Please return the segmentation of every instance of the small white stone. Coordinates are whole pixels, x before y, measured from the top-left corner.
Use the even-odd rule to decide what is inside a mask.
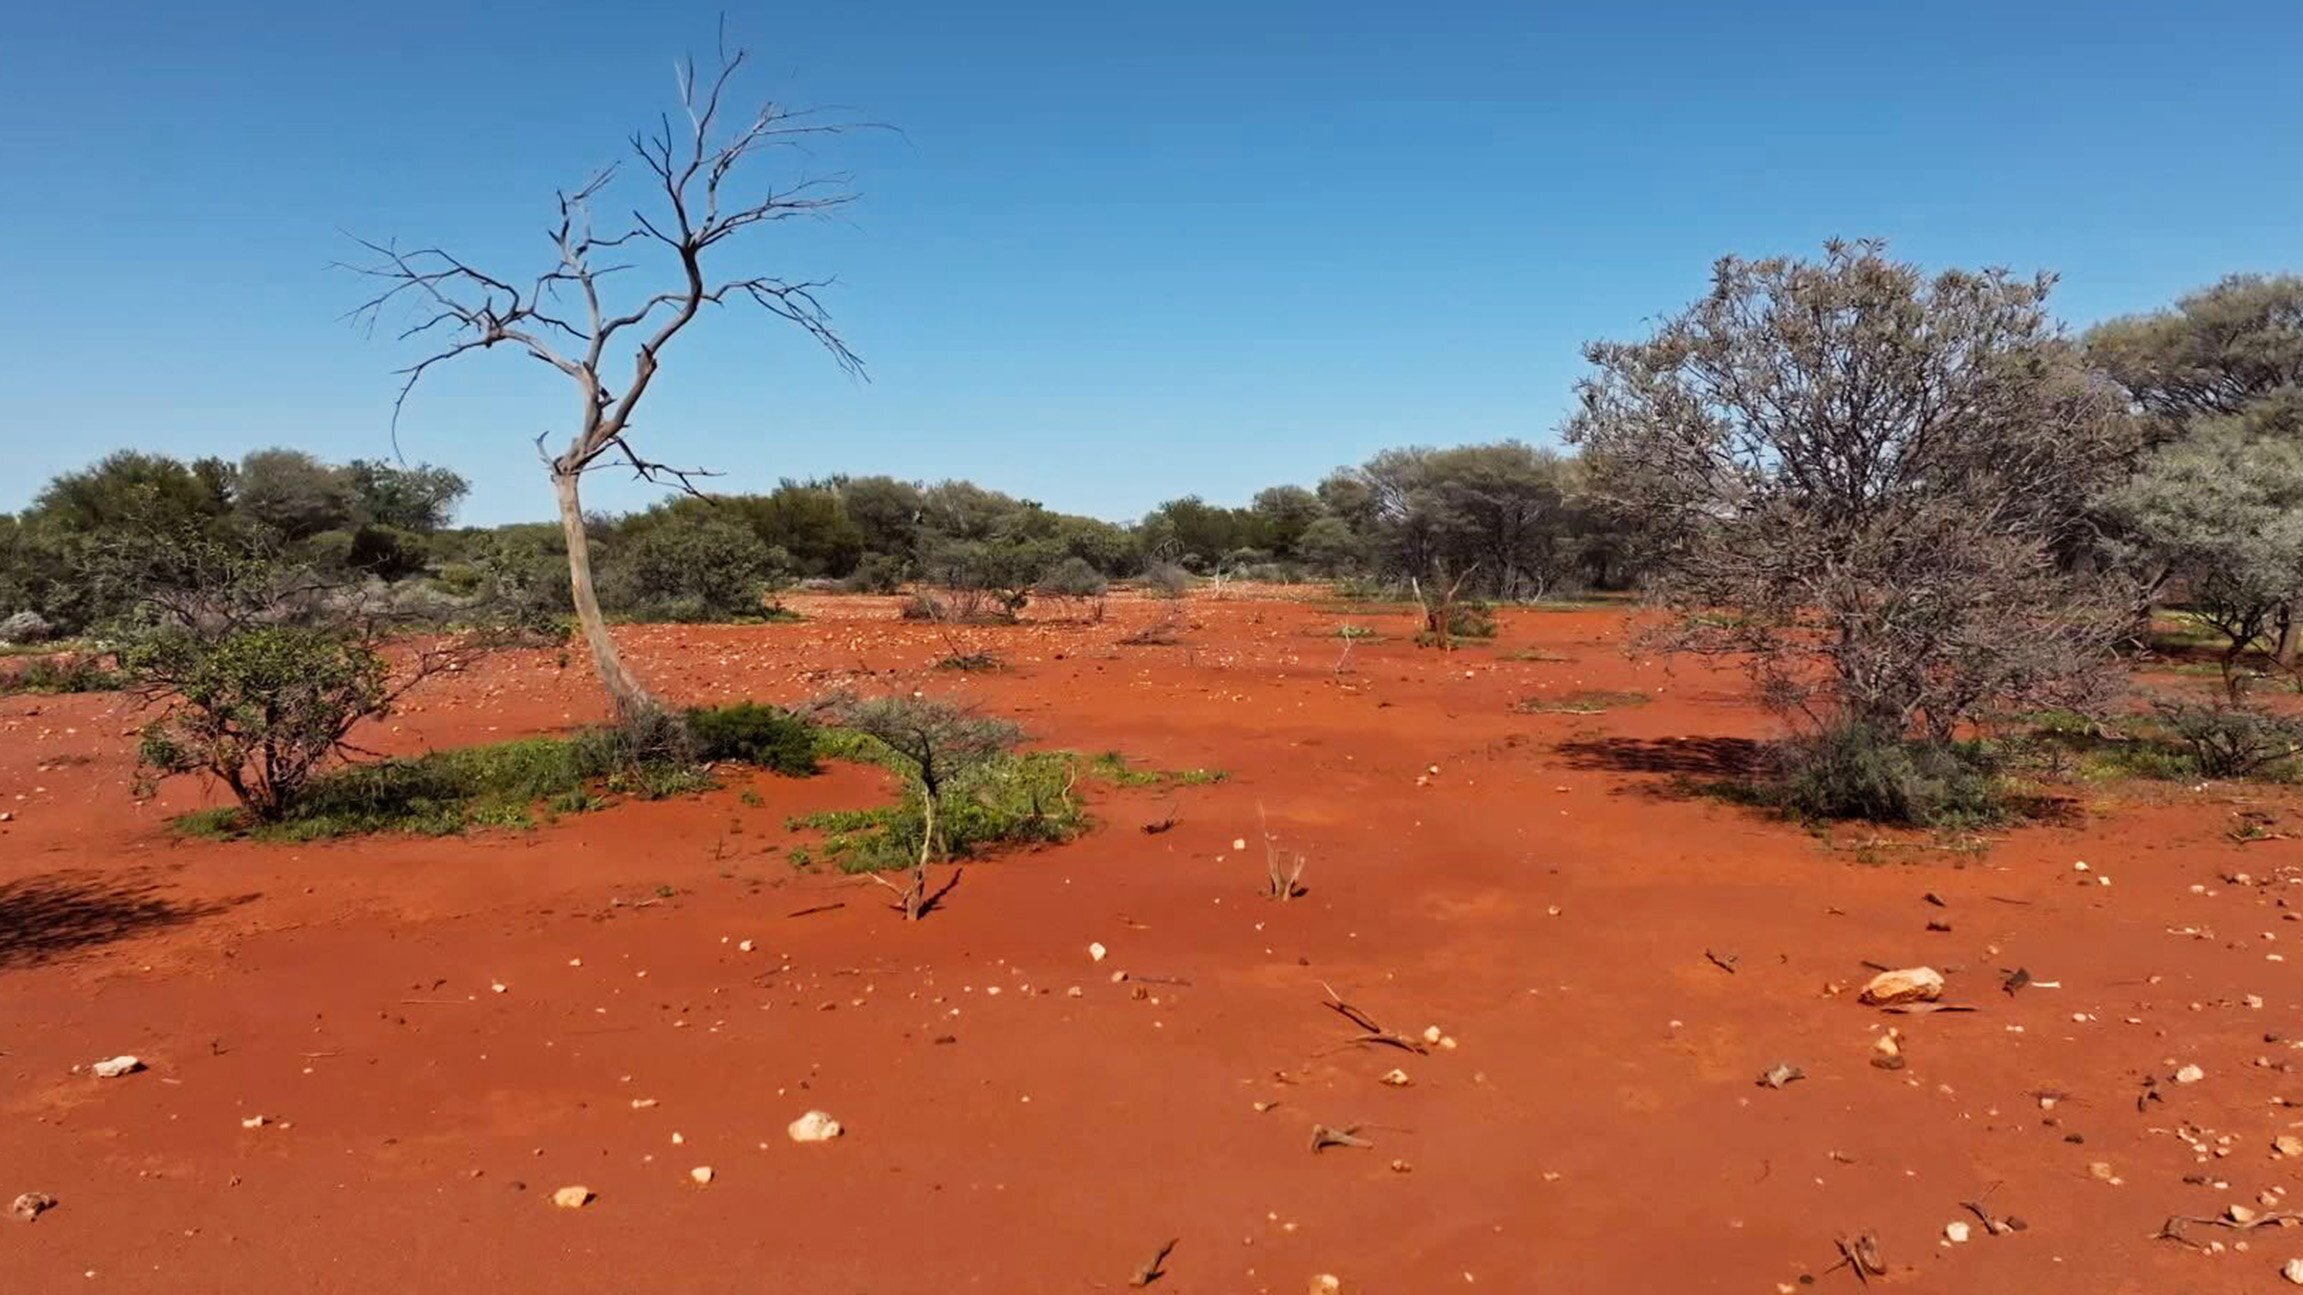
[[[709,1166],[696,1166],[689,1171],[689,1175],[692,1181],[699,1185],[708,1185],[714,1180],[715,1174],[713,1169]]]
[[[1099,963],[1105,959],[1108,953],[1106,947],[1099,942],[1091,942],[1087,950],[1092,962]]]
[[[739,942],[737,946],[740,952],[748,953],[752,952],[755,946],[753,941],[748,938]]]
[[[1231,848],[1235,851],[1245,851],[1247,843],[1243,838],[1235,838]]]
[[[1412,1081],[1409,1075],[1402,1069],[1395,1068],[1379,1077],[1379,1082],[1390,1086],[1401,1087],[1409,1086]]]
[[[268,1123],[268,1117],[259,1114],[240,1119],[240,1124],[243,1129],[253,1130],[263,1127]]]
[[[1427,1026],[1423,1034],[1423,1039],[1428,1044],[1437,1044],[1443,1036],[1443,1031],[1436,1025]]]
[[[2203,1068],[2195,1063],[2184,1065],[2176,1071],[2173,1077],[2177,1084],[2190,1084],[2198,1082],[2204,1078],[2205,1074]]]
[[[140,1059],[132,1055],[122,1055],[93,1063],[90,1069],[97,1078],[117,1078],[143,1070],[144,1066]]]
[[[508,992],[508,986],[501,982],[495,982],[490,985],[493,993],[502,994]]]
[[[554,1206],[564,1209],[581,1209],[595,1199],[595,1195],[588,1188],[578,1185],[561,1187],[553,1193],[551,1199]]]
[[[1954,1244],[1964,1244],[1969,1240],[1971,1233],[1969,1224],[1964,1221],[1954,1221],[1947,1224],[1944,1229],[1944,1234],[1947,1240]]]
[[[2284,1266],[2281,1271],[2284,1278],[2292,1284],[2303,1286],[2303,1258],[2291,1258]]]
[[[844,1130],[840,1124],[828,1114],[819,1110],[811,1110],[792,1122],[786,1130],[793,1141],[803,1143],[825,1142],[841,1136]]]

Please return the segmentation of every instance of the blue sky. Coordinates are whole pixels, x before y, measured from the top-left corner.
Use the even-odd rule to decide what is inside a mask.
[[[820,161],[855,171],[864,199],[841,224],[775,228],[749,249],[758,270],[839,278],[827,300],[873,378],[856,383],[774,320],[730,312],[682,339],[642,421],[658,458],[721,468],[728,489],[835,471],[968,477],[1067,509],[1125,518],[1187,490],[1232,502],[1273,481],[1307,481],[1386,445],[1554,435],[1588,338],[1626,335],[1697,294],[1716,255],[1812,252],[1829,235],[1879,235],[1917,261],[2060,270],[2059,311],[2073,323],[2155,306],[2231,270],[2303,269],[2303,6],[2288,0],[1823,3],[1806,0],[1656,0],[1639,6],[1171,0],[1139,5],[862,0],[832,5],[728,3],[731,35],[757,52],[756,94],[841,105],[903,131],[830,143]],[[354,252],[341,232],[448,245],[473,262],[528,276],[543,268],[551,193],[621,154],[625,134],[672,104],[671,58],[711,46],[719,4],[419,0],[382,6],[121,1],[102,6],[20,5],[0,19],[0,368],[11,390],[0,438],[0,509],[18,507],[52,474],[126,445],[192,456],[292,443],[334,458],[386,455],[394,370],[414,352],[341,323],[362,286],[330,265]],[[404,452],[466,473],[475,523],[547,516],[551,499],[530,440],[566,430],[571,396],[532,361],[473,358],[418,391],[400,426]],[[634,507],[657,492],[605,473],[586,484],[596,506]]]

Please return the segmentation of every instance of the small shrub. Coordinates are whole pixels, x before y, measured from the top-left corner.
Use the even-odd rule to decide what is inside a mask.
[[[368,644],[328,630],[266,625],[211,637],[180,630],[155,634],[135,646],[126,661],[163,698],[164,712],[144,729],[137,759],[146,778],[195,773],[217,778],[252,817],[269,823],[285,816],[325,761],[339,752],[350,730],[362,720],[388,713],[392,698],[384,659]]]
[[[117,691],[131,682],[125,673],[104,663],[98,654],[75,653],[66,655],[33,658],[12,669],[0,670],[0,695],[19,693],[57,694]]]
[[[889,595],[900,592],[907,574],[906,564],[901,558],[888,553],[868,552],[860,559],[854,571],[841,582],[844,588],[850,592]]]
[[[986,651],[954,652],[936,661],[933,668],[944,671],[967,672],[982,672],[995,671],[1002,668],[1002,661],[996,654]]]
[[[664,708],[652,706],[627,716],[615,723],[583,730],[570,741],[584,776],[605,778],[623,774],[639,774],[653,767],[670,766],[691,769],[700,763],[698,743],[683,717]]]
[[[779,708],[749,701],[716,707],[695,708],[686,712],[685,723],[697,757],[706,761],[739,761],[791,776],[807,776],[818,772],[815,729],[807,722]]]
[[[944,784],[938,797],[933,854],[947,858],[975,858],[1005,846],[1070,841],[1086,828],[1087,816],[1072,791],[1077,776],[1072,757],[1062,752],[1002,753],[967,768]],[[873,809],[819,813],[792,820],[794,826],[824,830],[828,834],[818,853],[849,873],[888,871],[918,867],[926,821],[920,788],[914,783],[898,804]]]
[[[1780,782],[1770,790],[1772,800],[1786,811],[1802,818],[1822,820],[1854,819],[1884,824],[1926,827],[1969,825],[2003,818],[2006,808],[2000,793],[1995,764],[1979,745],[1906,741],[1856,722],[1834,726],[1818,735],[1786,744],[1779,754]]]
[[[2162,700],[2154,703],[2154,710],[2176,740],[2188,750],[2200,775],[2210,778],[2274,777],[2292,769],[2303,754],[2303,717],[2282,715],[2248,703],[2222,700],[2210,704]]]
[[[857,813],[821,815],[802,822],[833,832],[822,848],[845,869],[870,873],[908,866],[908,884],[900,887],[880,879],[897,897],[896,905],[908,921],[925,916],[941,893],[928,890],[928,866],[936,858],[962,857],[992,844],[1067,839],[1079,830],[1085,817],[1070,793],[1075,777],[1069,756],[1014,753],[1022,731],[1006,721],[988,718],[941,700],[896,696],[865,700],[841,695],[821,706],[845,731],[825,748],[895,768],[911,783],[897,806]]]
[[[1145,571],[1139,582],[1145,591],[1156,597],[1175,599],[1181,599],[1190,587],[1191,577],[1183,567],[1171,562],[1157,562]]]
[[[1415,641],[1421,646],[1451,646],[1455,640],[1464,639],[1482,640],[1493,638],[1497,632],[1497,623],[1493,607],[1484,601],[1468,600],[1449,604],[1443,612],[1435,611],[1427,612],[1426,628],[1418,633]]]
[[[915,594],[905,600],[899,610],[900,618],[907,621],[944,622],[950,619],[949,613],[941,601],[927,594]]]
[[[1037,589],[1043,596],[1077,599],[1090,599],[1103,596],[1108,588],[1109,581],[1083,558],[1076,556],[1067,557],[1044,572],[1040,578]]]

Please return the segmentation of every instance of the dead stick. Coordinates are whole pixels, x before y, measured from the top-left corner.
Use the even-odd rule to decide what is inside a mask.
[[[1171,1238],[1162,1244],[1148,1261],[1137,1268],[1129,1283],[1133,1287],[1145,1287],[1165,1276],[1164,1263],[1178,1244],[1179,1238]]]

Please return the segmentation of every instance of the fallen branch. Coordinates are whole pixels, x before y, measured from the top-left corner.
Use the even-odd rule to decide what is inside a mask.
[[[2277,1212],[2250,1216],[2243,1221],[2229,1216],[2200,1217],[2192,1216],[2170,1216],[2152,1239],[2171,1240],[2205,1252],[2209,1248],[2185,1236],[2182,1229],[2189,1225],[2214,1226],[2242,1232],[2266,1226],[2285,1226],[2303,1223],[2303,1215]]]
[[[1165,1275],[1164,1263],[1178,1243],[1179,1238],[1172,1238],[1161,1244],[1147,1262],[1138,1267],[1128,1283],[1132,1287],[1146,1287],[1157,1281]]]
[[[1704,952],[1705,958],[1713,964],[1729,974],[1736,974],[1739,956],[1731,953],[1727,954],[1717,953],[1707,948]]]
[[[1884,1276],[1888,1270],[1879,1253],[1877,1240],[1874,1234],[1866,1233],[1852,1239],[1843,1237],[1834,1240],[1841,1258],[1840,1262],[1827,1269],[1826,1274],[1842,1267],[1848,1267],[1854,1272],[1860,1284],[1867,1286],[1871,1276]]]
[[[1397,1048],[1419,1055],[1428,1055],[1428,1048],[1420,1041],[1386,1030],[1365,1013],[1337,996],[1332,988],[1323,984],[1331,997],[1325,1006],[1343,1016],[1363,1032],[1347,1041],[1348,1044],[1373,1044]]]
[[[787,914],[787,918],[797,918],[842,909],[846,906],[845,901],[838,901],[805,908]]]
[[[1314,1123],[1311,1130],[1310,1149],[1315,1154],[1331,1146],[1358,1148],[1372,1148],[1374,1143],[1356,1136],[1362,1126],[1357,1124],[1336,1128]]]

